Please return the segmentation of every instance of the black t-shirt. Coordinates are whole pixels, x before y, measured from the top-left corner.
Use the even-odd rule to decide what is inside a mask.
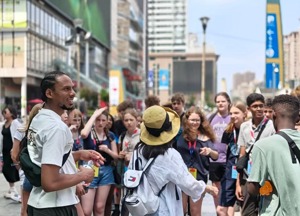
[[[204,141],[196,140],[196,144],[195,149],[193,148],[189,148],[189,146],[188,141],[187,141],[183,138],[183,134],[182,134],[178,137],[177,144],[177,150],[181,155],[184,161],[188,168],[192,167],[197,169],[198,173],[202,176],[205,177],[208,175],[209,171],[209,166],[210,162],[209,160],[210,156],[206,156],[200,155],[200,148],[207,147],[212,148],[210,149],[215,150],[213,144],[210,140]]]
[[[118,120],[116,121],[115,122],[115,126],[114,124],[115,129],[115,133],[118,138],[122,133],[127,131],[126,127],[124,125],[122,120]]]

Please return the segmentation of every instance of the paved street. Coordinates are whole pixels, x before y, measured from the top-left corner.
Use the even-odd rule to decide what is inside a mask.
[[[1,184],[0,191],[0,216],[19,216],[20,214],[20,210],[21,204],[11,200],[7,199],[5,199],[3,195],[8,189],[8,183],[6,182],[2,173],[0,173],[0,186]],[[206,195],[204,200],[203,207],[203,216],[216,216],[213,201],[212,196],[208,195]],[[21,184],[17,184],[17,188],[19,189]],[[239,216],[239,214],[235,214],[235,216]]]

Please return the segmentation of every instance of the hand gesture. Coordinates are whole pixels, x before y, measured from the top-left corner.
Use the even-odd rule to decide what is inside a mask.
[[[212,150],[210,149],[212,148],[204,147],[200,149],[200,155],[209,156]]]
[[[205,191],[210,194],[214,197],[217,197],[219,192],[218,188],[214,186],[208,185],[207,184]]]
[[[120,151],[119,154],[119,159],[124,159],[126,155],[126,152],[124,151]]]
[[[86,161],[92,160],[94,164],[94,165],[99,167],[102,164],[103,165],[105,161],[105,158],[99,153],[93,150],[80,150],[80,159]]]
[[[97,109],[95,110],[93,115],[96,117],[100,116],[107,108],[108,107],[103,107],[99,109]]]
[[[109,149],[107,145],[99,145],[99,147],[98,147],[100,151],[106,152],[107,153]]]
[[[72,125],[68,128],[73,132],[76,132],[78,129],[77,125]]]

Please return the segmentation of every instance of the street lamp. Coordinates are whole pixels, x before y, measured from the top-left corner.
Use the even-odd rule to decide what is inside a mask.
[[[206,44],[205,40],[206,30],[207,24],[209,20],[209,17],[201,17],[200,20],[202,24],[203,32],[203,44],[202,49],[203,47],[202,56],[202,66],[201,73],[201,103],[204,109],[205,101],[205,67],[206,55],[205,57],[206,51]]]
[[[74,19],[73,22],[75,28],[76,34],[76,41],[75,39],[77,46],[77,53],[76,51],[77,57],[76,63],[77,73],[77,105],[78,107],[76,108],[80,109],[80,30],[81,32],[83,22],[82,19],[76,18],[78,19]]]

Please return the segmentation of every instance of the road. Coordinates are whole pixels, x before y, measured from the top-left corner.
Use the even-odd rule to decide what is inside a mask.
[[[7,199],[4,198],[4,194],[8,189],[8,184],[5,179],[2,173],[0,173],[0,186],[1,184],[0,191],[0,216],[19,216],[20,212],[21,204],[11,200]],[[202,208],[202,216],[216,216],[215,210],[213,202],[212,196],[208,195],[206,195],[204,199],[203,205]],[[18,183],[16,188],[20,189],[20,184]],[[235,216],[239,216],[241,214],[237,213],[236,212]]]

